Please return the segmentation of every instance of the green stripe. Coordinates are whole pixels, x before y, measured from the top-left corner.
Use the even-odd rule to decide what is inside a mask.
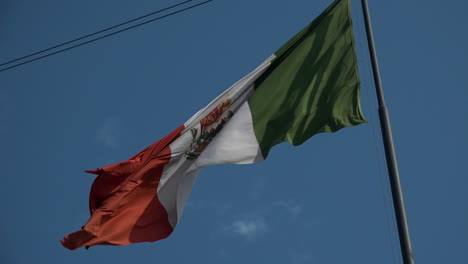
[[[310,24],[275,52],[276,58],[268,69],[255,83],[255,92],[249,99],[249,105],[251,110],[254,126],[254,130],[264,158],[266,158],[271,148],[276,144],[287,141],[294,145],[299,145],[315,134],[323,132],[334,132],[344,127],[351,126],[367,122],[361,111],[359,91],[360,83],[355,51],[349,0],[337,0]]]

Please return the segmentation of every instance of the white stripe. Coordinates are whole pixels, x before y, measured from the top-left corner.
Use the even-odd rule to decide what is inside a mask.
[[[198,167],[203,167],[215,164],[244,164],[255,163],[264,160],[260,150],[258,142],[253,129],[253,123],[248,102],[245,102],[223,129],[213,140],[195,162]]]
[[[158,196],[159,200],[166,210],[168,214],[170,224],[174,229],[180,218],[187,199],[201,167],[212,164],[223,163],[232,163],[241,164],[257,162],[263,159],[259,151],[259,147],[253,132],[252,120],[248,106],[246,102],[248,98],[253,91],[253,84],[258,77],[268,68],[275,56],[273,54],[264,62],[253,71],[243,78],[220,95],[204,108],[199,111],[185,123],[185,129],[181,132],[181,136],[170,145],[171,151],[171,160],[165,167],[158,186]],[[185,153],[189,148],[192,142],[191,128],[197,128],[201,132],[200,121],[221,103],[229,98],[233,104],[228,108],[236,114],[228,121],[224,127],[209,144],[196,161],[187,159]]]
[[[158,196],[159,200],[166,210],[170,224],[174,229],[181,216],[187,198],[190,193],[193,184],[200,170],[195,166],[195,162],[192,160],[188,160],[184,157],[184,153],[189,146],[192,140],[192,138],[189,131],[184,133],[174,142],[170,144],[171,150],[171,160],[165,167],[158,186]]]
[[[220,103],[224,100],[229,97],[234,101],[238,101],[239,97],[250,88],[257,78],[271,65],[271,61],[277,56],[272,55],[267,59],[254,70],[250,73],[237,82],[228,89],[221,94],[212,101],[205,107],[199,111],[194,115],[184,124],[186,128],[184,132],[191,129],[194,126],[199,123],[202,118],[203,118],[209,113]],[[244,100],[247,98],[243,98]]]

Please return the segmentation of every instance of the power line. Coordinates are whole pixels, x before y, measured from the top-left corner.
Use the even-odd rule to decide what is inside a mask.
[[[88,44],[111,36],[155,21],[189,10],[208,3],[215,0],[208,0],[203,2],[196,4],[190,6],[156,18],[119,30],[78,44],[35,58],[1,69],[0,68],[0,72],[2,72],[26,64],[45,58]],[[97,32],[83,36],[73,40],[65,42],[61,44],[46,49],[41,51],[36,52],[20,58],[9,61],[0,65],[1,66],[39,54],[83,39],[115,28],[124,25],[158,13],[168,10],[186,3],[193,0],[188,0],[172,6],[162,9],[140,17],[119,24]]]
[[[74,42],[93,36],[110,30],[138,20],[140,20],[147,17],[176,7],[192,1],[193,0],[189,0],[164,8],[145,15],[139,17],[107,28],[90,34],[86,35],[80,37],[48,48],[40,51],[35,52],[25,56],[8,61],[4,63],[0,64],[0,66],[3,66],[24,59],[55,49]]]

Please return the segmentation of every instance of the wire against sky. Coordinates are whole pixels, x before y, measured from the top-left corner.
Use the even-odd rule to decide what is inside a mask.
[[[197,7],[209,3],[215,0],[207,0],[176,11],[170,13],[162,16],[157,17],[141,23],[104,35],[72,46],[32,59],[1,69],[0,68],[0,72],[15,68],[20,66],[26,64],[45,58],[82,46],[117,34],[152,22],[157,21],[162,19]],[[122,23],[94,33],[69,41],[63,43],[35,53],[16,59],[7,62],[0,65],[1,66],[36,55],[40,54],[45,52],[89,37],[115,28],[124,25],[158,13],[168,10],[186,3],[193,0],[189,0],[151,13]]]
[[[46,49],[29,54],[22,57],[11,60],[0,64],[0,66],[3,66],[24,59],[55,49],[74,42],[93,36],[113,29],[142,19],[162,12],[171,9],[189,2],[194,1],[192,0],[188,0],[165,8],[164,8],[145,15],[123,22],[118,24],[93,33],[82,36],[69,41],[64,42],[60,44],[50,47]]]

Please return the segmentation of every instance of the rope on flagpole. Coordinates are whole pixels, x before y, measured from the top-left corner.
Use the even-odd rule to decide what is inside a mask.
[[[396,156],[388,111],[385,102],[378,64],[369,12],[367,0],[361,0],[362,8],[364,19],[372,68],[378,103],[378,109],[382,135],[390,184],[399,238],[402,259],[404,264],[414,264],[414,258],[409,231],[405,209],[403,196],[397,163]]]

